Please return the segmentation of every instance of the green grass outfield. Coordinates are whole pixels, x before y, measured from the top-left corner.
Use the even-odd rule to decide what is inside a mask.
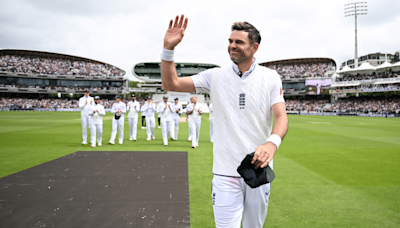
[[[289,116],[289,131],[274,159],[274,167],[276,178],[272,185],[268,216],[264,227],[400,227],[400,119],[356,117]],[[189,175],[191,228],[214,227],[211,201],[212,157],[212,145],[209,141],[209,127],[208,116],[204,114],[198,149],[191,149],[191,143],[187,141],[187,123],[181,123],[179,141],[171,141],[168,147],[163,146],[160,129],[156,129],[156,140],[148,142],[144,130],[138,130],[138,142],[127,141],[128,131],[127,123],[125,127],[125,140],[123,145],[107,145],[111,132],[111,114],[107,114],[104,121],[103,146],[95,148],[81,145],[80,113],[28,112],[0,112],[0,178],[74,152],[83,150],[92,151],[100,150],[109,151],[188,151],[189,161]]]

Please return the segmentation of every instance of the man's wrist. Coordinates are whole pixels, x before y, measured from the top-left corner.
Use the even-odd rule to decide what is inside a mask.
[[[278,151],[280,145],[282,141],[282,139],[277,134],[273,134],[268,138],[267,143],[270,142],[274,144],[277,148]]]
[[[165,48],[163,48],[162,51],[161,59],[165,61],[166,61],[170,62],[174,60],[174,50],[169,50]]]

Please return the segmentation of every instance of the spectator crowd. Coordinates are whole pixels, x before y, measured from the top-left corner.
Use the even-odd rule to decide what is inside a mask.
[[[355,112],[371,113],[380,114],[384,114],[387,112],[390,114],[400,114],[400,98],[387,99],[379,98],[345,98],[347,99],[342,99],[332,104],[327,100],[286,100],[286,111],[304,111],[311,112],[309,111],[326,112],[334,112],[338,113]]]
[[[286,100],[286,110],[289,111],[316,111],[321,110],[324,105],[330,101],[328,100],[324,99],[326,100]]]
[[[78,99],[74,100],[75,99],[37,99],[15,98],[0,98],[0,108],[11,108],[20,109],[43,108],[79,108],[79,104]],[[106,109],[110,109],[115,101],[114,99],[110,100],[106,99],[101,99],[100,102]],[[142,97],[138,97],[137,99],[139,103],[143,104],[145,99]],[[128,103],[131,99],[122,99],[123,103]]]
[[[322,111],[337,112],[358,112],[371,113],[384,114],[387,112],[390,114],[400,114],[400,98],[390,99],[369,99],[351,98],[347,98],[333,104],[329,107]]]
[[[396,84],[377,84],[379,85],[373,84],[367,84],[356,86],[351,86],[339,87],[334,91],[338,92],[345,92],[349,90],[357,90],[361,92],[379,92],[400,90],[400,84],[398,83],[394,83]]]
[[[122,91],[124,88],[124,86],[118,87],[108,86],[107,88],[106,86],[100,87],[77,86],[53,86],[45,85],[47,86],[41,85],[36,85],[34,86],[22,84],[23,85],[7,84],[0,84],[0,87],[11,88],[27,88],[44,89],[49,90],[47,89],[56,90],[61,90],[72,89],[76,91],[83,91],[87,90],[98,91]]]
[[[300,78],[313,77],[323,77],[330,67],[327,63],[316,63],[312,64],[277,64],[275,65],[271,64],[266,66],[269,68],[275,70],[279,73],[282,79]]]
[[[350,75],[348,74],[343,75],[343,77],[337,77],[335,81],[355,81],[370,80],[377,79],[394,78],[398,77],[400,74],[400,72],[395,72],[389,71],[387,72],[382,72],[378,73],[374,72],[370,74],[365,73],[365,74]]]
[[[54,75],[71,75],[94,76],[123,76],[125,72],[116,67],[105,64],[88,61],[73,61],[65,59],[57,58],[34,57],[28,56],[6,55],[2,55],[0,58],[0,71],[8,72],[23,73],[47,74]]]

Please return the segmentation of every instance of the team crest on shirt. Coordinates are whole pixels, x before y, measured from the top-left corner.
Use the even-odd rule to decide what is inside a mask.
[[[241,93],[240,95],[239,93],[239,109],[244,109],[245,107],[245,93]]]

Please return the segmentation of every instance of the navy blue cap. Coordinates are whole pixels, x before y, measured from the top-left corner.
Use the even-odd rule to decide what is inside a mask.
[[[179,98],[177,97],[175,97],[174,100],[179,100]]]
[[[95,96],[94,99],[100,99],[100,97],[99,96]]]
[[[121,99],[123,98],[119,95],[118,95],[114,98],[117,99],[117,98]]]
[[[163,96],[163,99],[168,99],[168,96]]]

